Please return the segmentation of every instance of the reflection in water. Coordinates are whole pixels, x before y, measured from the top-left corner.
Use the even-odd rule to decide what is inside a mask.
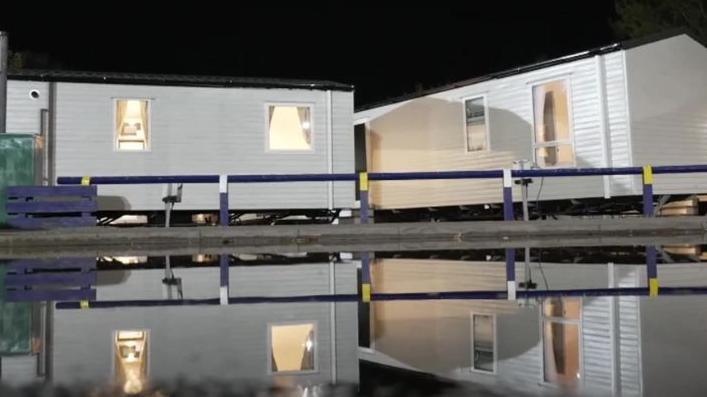
[[[476,370],[488,372],[495,372],[495,363],[496,361],[494,345],[495,343],[494,318],[490,315],[472,314],[472,329],[473,359],[472,368]]]
[[[570,393],[578,395],[664,395],[678,389],[680,395],[700,395],[707,382],[700,372],[707,352],[703,329],[707,319],[705,296],[639,297],[647,294],[647,265],[602,263],[582,264],[545,262],[516,267],[516,280],[543,279],[539,286],[526,281],[518,290],[518,301],[505,298],[506,266],[501,260],[377,259],[371,264],[372,303],[361,302],[359,260],[308,261],[300,257],[295,263],[243,265],[231,259],[193,267],[171,266],[171,279],[181,279],[181,295],[165,292],[165,268],[93,268],[83,263],[78,271],[41,270],[48,265],[13,265],[12,281],[25,287],[30,279],[82,281],[70,293],[82,297],[86,272],[96,276],[91,289],[96,299],[86,304],[64,302],[40,311],[43,303],[30,303],[30,332],[40,348],[2,356],[2,382],[20,384],[45,378],[64,384],[83,382],[119,385],[121,393],[142,393],[166,387],[177,378],[191,385],[204,381],[249,384],[257,389],[286,385],[287,395],[327,395],[331,390],[321,385],[360,384],[365,391],[377,375],[425,388],[421,382],[441,389],[439,380],[424,380],[424,373],[457,383],[459,395],[541,395]],[[675,263],[660,265],[661,292],[671,293],[670,286],[691,287],[681,290],[705,294],[707,263]],[[452,291],[470,292],[465,299],[438,299]],[[403,293],[433,292],[399,300]],[[612,297],[607,287],[627,295]],[[3,335],[7,335],[7,318],[3,318]],[[31,287],[21,294],[37,296]],[[72,268],[65,259],[60,262],[64,269]],[[376,366],[374,371],[364,371],[361,366]],[[66,287],[46,291],[66,293]],[[218,299],[226,285],[226,299]],[[20,275],[16,269],[30,269]]]
[[[115,357],[114,366],[115,370],[114,377],[116,383],[122,386],[124,392],[128,394],[137,394],[144,390],[147,380],[148,356],[149,353],[147,339],[148,331],[142,331],[117,331],[115,334]]]
[[[314,350],[315,342],[315,326],[312,322],[303,324],[270,325],[271,369],[273,373],[307,371],[315,371],[315,354]]]
[[[568,298],[548,298],[543,304],[543,329],[544,363],[544,381],[567,387],[575,388],[581,375],[580,368],[579,347],[581,300]]]

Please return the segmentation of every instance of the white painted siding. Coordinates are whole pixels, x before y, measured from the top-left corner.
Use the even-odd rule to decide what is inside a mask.
[[[606,111],[608,126],[610,166],[615,167],[623,167],[632,166],[631,149],[629,135],[629,123],[628,98],[626,90],[625,59],[625,51],[621,51],[603,55],[606,103]],[[639,194],[637,177],[625,176],[611,176],[611,194],[616,196],[625,195]]]
[[[539,82],[563,78],[567,79],[571,97],[570,102],[577,167],[602,167],[611,161],[604,161],[602,130],[600,112],[602,104],[598,89],[599,77],[595,59],[588,58],[507,77],[478,83],[379,108],[362,111],[355,114],[355,120],[367,119],[370,125],[371,153],[370,172],[469,170],[511,168],[514,160],[532,159],[533,125],[531,86]],[[373,182],[371,188],[372,204],[378,208],[402,208],[489,203],[501,201],[501,182],[496,180],[482,181],[454,181]],[[623,69],[613,53],[610,58],[601,57],[606,75],[604,92],[611,108],[607,115],[607,133],[615,143],[612,156],[619,164],[627,158],[627,146],[621,142],[626,136],[624,99]],[[488,126],[490,133],[490,151],[466,153],[464,145],[464,122],[462,98],[485,94],[488,106]],[[540,199],[595,197],[604,195],[601,177],[565,179],[544,178]],[[530,195],[537,198],[540,182],[538,178],[530,188]],[[519,200],[519,191],[514,196]]]
[[[327,137],[327,92],[322,90],[192,87],[64,83],[56,83],[56,176],[177,175],[230,174],[329,173],[328,150],[332,146],[333,172],[353,172],[353,92],[332,91],[332,141]],[[311,183],[243,184],[230,186],[230,208],[237,209],[327,208],[328,204],[328,184],[324,182]],[[268,102],[309,104],[313,106],[313,152],[278,152],[266,150],[266,106]],[[146,152],[118,152],[114,150],[114,102],[116,98],[150,98],[150,150]],[[8,112],[10,132],[37,132],[39,128],[39,109],[47,106],[47,83],[11,81]],[[100,208],[106,210],[153,210],[162,208],[163,186],[153,185],[131,186],[99,186]],[[184,186],[183,201],[175,209],[217,209],[219,204],[217,184],[203,185],[192,184]],[[334,208],[350,208],[353,204],[353,183],[335,183],[333,198]],[[28,90],[36,85],[41,88],[42,96],[36,101],[29,98]]]
[[[36,382],[41,380],[42,378],[37,375],[38,369],[38,357],[35,353],[30,355],[9,355],[1,357],[0,359],[2,367],[2,373],[0,376],[2,383],[13,386],[22,386]]]
[[[707,49],[686,35],[680,35],[626,51],[626,56],[630,105],[632,148],[635,165],[707,164]],[[657,193],[707,193],[707,180],[704,174],[656,175],[653,189]]]
[[[373,308],[374,322],[373,326],[375,350],[386,360],[442,376],[491,386],[505,390],[541,395],[563,394],[564,390],[544,384],[542,341],[540,334],[540,302],[524,302],[469,300],[457,301],[375,302]],[[468,290],[505,290],[505,263],[439,260],[377,259],[372,269],[372,287],[375,292],[455,291]],[[610,395],[613,386],[612,357],[611,298],[582,298],[581,346],[582,376],[581,386],[576,392],[580,395]],[[531,274],[540,289],[605,288],[608,283],[607,264],[571,264],[543,263],[541,268],[537,263],[531,263]],[[471,371],[470,313],[496,314],[497,373],[493,375]],[[517,265],[515,278],[520,281],[525,278],[523,266]]]
[[[44,82],[22,81],[9,80],[7,86],[7,125],[6,132],[11,133],[40,134],[41,120],[40,114],[42,109],[48,109],[49,91],[49,84]],[[40,94],[39,98],[35,99],[30,96],[31,90],[37,90]]]
[[[110,309],[72,310],[56,310],[54,320],[54,353],[53,358],[54,378],[57,383],[70,383],[82,380],[101,382],[111,380],[113,331],[120,329],[150,329],[149,376],[151,380],[174,380],[180,377],[191,380],[216,379],[227,381],[245,380],[271,382],[267,367],[267,324],[282,322],[317,322],[316,350],[318,370],[314,373],[293,376],[296,383],[358,382],[356,302],[334,304],[328,303],[250,304],[222,306],[134,307]],[[278,296],[329,293],[329,263],[285,266],[231,267],[231,296]],[[126,272],[99,272],[98,300],[139,299],[162,299],[162,269]],[[218,297],[219,268],[176,268],[175,275],[182,278],[185,298]],[[356,290],[356,274],[354,262],[336,263],[335,283],[342,289],[339,293],[349,293]]]

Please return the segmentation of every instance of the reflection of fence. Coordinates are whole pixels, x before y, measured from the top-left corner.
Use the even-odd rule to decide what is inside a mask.
[[[6,265],[5,288],[5,297],[7,301],[34,301],[57,300],[94,300],[96,296],[96,290],[91,288],[96,282],[96,257],[86,258],[69,258],[40,260],[34,259],[9,261]]]
[[[455,300],[507,300],[507,291],[498,291],[484,290],[482,291],[453,291],[431,292],[393,293],[373,293],[370,301],[402,301]],[[623,296],[649,296],[649,288],[641,287],[622,288],[581,289],[563,290],[539,290],[517,291],[517,299],[540,299],[554,297],[600,297]],[[270,297],[232,297],[228,299],[228,304],[296,303],[307,302],[355,302],[362,298],[356,294],[332,294],[330,295],[309,295]],[[90,308],[141,307],[170,306],[211,305],[224,304],[217,298],[207,299],[158,300],[133,300],[95,301],[90,303]],[[707,286],[691,287],[665,287],[660,290],[660,296],[667,296],[707,295]],[[57,309],[77,309],[81,307],[79,302],[68,302],[57,302]]]
[[[643,216],[654,216],[653,174],[707,173],[707,165],[697,165],[653,166],[647,165],[643,167],[597,168],[570,168],[513,170],[509,169],[493,170],[421,172],[365,173],[298,174],[248,175],[186,175],[164,176],[127,176],[61,177],[57,179],[57,184],[110,185],[137,184],[159,184],[182,183],[204,184],[219,183],[219,208],[220,213],[219,220],[222,225],[228,225],[229,217],[228,186],[232,183],[265,183],[357,181],[360,195],[360,223],[368,223],[368,195],[369,181],[472,179],[500,179],[503,187],[504,220],[509,221],[515,219],[512,190],[513,178],[599,176],[642,175]],[[506,251],[506,259],[507,299],[516,300],[515,261],[515,249],[509,247]],[[658,295],[658,282],[654,248],[648,248],[646,253],[648,258],[648,281],[650,288],[650,295]],[[370,258],[365,253],[362,257],[362,280],[361,288],[363,300],[367,302],[371,300]]]
[[[166,184],[175,183],[200,184],[219,184],[220,197],[218,201],[221,214],[227,215],[229,207],[228,200],[228,185],[232,183],[265,183],[312,182],[359,181],[359,189],[361,193],[361,217],[367,217],[368,199],[368,181],[375,181],[466,179],[500,179],[503,185],[504,220],[514,220],[512,190],[512,179],[517,178],[549,177],[604,176],[631,175],[641,175],[643,179],[643,211],[646,216],[653,216],[653,174],[678,174],[707,172],[707,165],[647,166],[641,167],[598,168],[570,168],[515,170],[448,171],[432,172],[352,173],[310,174],[233,175],[185,175],[163,176],[105,176],[83,177],[59,177],[56,182],[61,185],[73,185],[77,184],[96,185]],[[229,216],[222,216],[220,220],[222,224],[227,224]]]

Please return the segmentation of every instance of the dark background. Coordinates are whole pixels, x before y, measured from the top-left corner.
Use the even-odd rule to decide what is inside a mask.
[[[148,2],[105,3],[96,1],[94,10],[87,6],[80,10],[49,9],[37,3],[38,10],[7,11],[0,14],[0,28],[9,32],[13,67],[103,71],[195,74],[323,79],[355,84],[357,106],[512,67],[560,56],[611,43],[637,32],[618,29],[616,23],[625,17],[625,8],[613,1],[567,1],[555,4],[533,1],[522,2],[500,1],[483,7],[475,1],[439,7],[429,3],[425,6],[383,5],[379,6],[327,5],[274,6],[263,8],[200,3],[168,3],[168,7],[147,9]],[[668,3],[672,0],[653,0],[647,2]]]

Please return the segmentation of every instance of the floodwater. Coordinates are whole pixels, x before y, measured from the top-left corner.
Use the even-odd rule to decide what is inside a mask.
[[[1,261],[0,396],[102,396],[125,395],[166,396],[465,396],[540,395],[623,396],[706,395],[707,386],[707,266],[699,246],[532,248],[526,263],[524,249],[509,250],[263,255],[242,254],[159,257],[86,257],[46,259],[21,258]],[[657,279],[657,296],[651,296],[650,279]],[[516,284],[515,298],[507,291],[513,278]],[[365,292],[371,283],[371,302]]]

